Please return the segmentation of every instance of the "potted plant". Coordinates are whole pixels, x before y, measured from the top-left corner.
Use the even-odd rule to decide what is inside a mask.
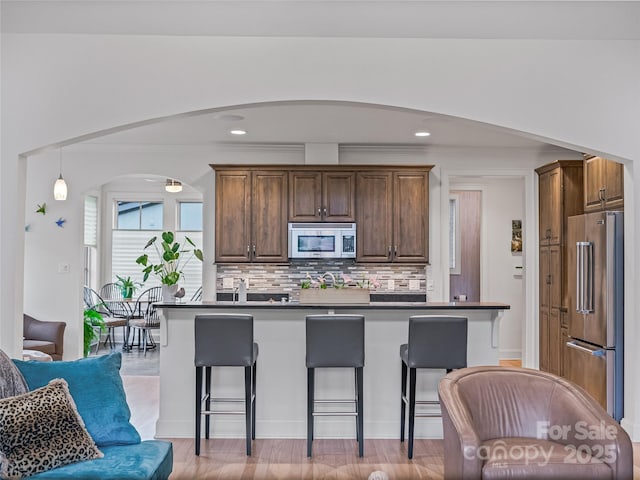
[[[132,299],[133,295],[138,287],[142,286],[142,284],[138,282],[132,280],[130,276],[124,278],[116,274],[117,279],[116,283],[120,289],[124,299]]]
[[[157,263],[152,263],[149,257],[146,253],[137,258],[136,262],[144,267],[142,271],[144,274],[143,280],[145,283],[152,273],[159,278],[163,287],[163,297],[164,301],[175,301],[175,294],[178,289],[178,282],[183,273],[183,269],[190,261],[194,257],[201,261],[203,260],[203,256],[202,252],[189,237],[185,237],[185,242],[189,244],[185,249],[184,245],[175,240],[175,236],[173,232],[163,232],[158,247],[157,236],[152,237],[147,243],[144,248],[145,250],[153,245],[156,252],[158,259]]]
[[[84,309],[84,357],[88,356],[90,352],[91,346],[97,344],[100,340],[100,333],[106,330],[105,323],[101,313],[92,308]]]

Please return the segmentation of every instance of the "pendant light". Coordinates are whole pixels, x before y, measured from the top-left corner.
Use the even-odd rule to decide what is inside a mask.
[[[166,181],[165,190],[168,192],[173,193],[177,193],[182,191],[182,186],[181,182],[173,179],[167,179]]]
[[[62,168],[62,150],[60,147],[59,154],[59,175],[58,179],[54,182],[54,199],[60,201],[66,200],[67,196],[67,185],[63,177],[61,172]]]

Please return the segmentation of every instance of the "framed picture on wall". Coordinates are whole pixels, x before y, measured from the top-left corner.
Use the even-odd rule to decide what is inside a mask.
[[[511,248],[511,252],[522,252],[522,220],[512,220],[512,227]]]

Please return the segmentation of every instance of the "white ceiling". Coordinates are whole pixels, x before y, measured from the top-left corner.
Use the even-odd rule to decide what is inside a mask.
[[[25,33],[137,35],[195,35],[228,36],[438,38],[509,39],[640,39],[640,1],[600,1],[452,0],[446,1],[424,0],[154,0],[1,0],[0,5],[1,30],[3,34]],[[368,105],[324,102],[292,103],[240,107],[226,112],[203,112],[178,116],[158,122],[148,122],[125,130],[117,126],[110,134],[88,139],[83,144],[208,145],[220,142],[289,144],[320,143],[530,148],[550,148],[548,144],[505,129],[442,115]],[[241,115],[243,120],[229,121],[219,118],[222,113]],[[248,130],[247,136],[239,137],[229,134],[231,127]],[[417,138],[412,134],[420,129],[431,132],[431,137]]]
[[[547,148],[548,144],[532,139],[513,131],[481,123],[448,116],[411,110],[360,104],[329,102],[297,102],[256,105],[220,111],[182,115],[87,140],[84,144],[193,145],[211,145],[217,143],[295,144],[318,143],[397,145],[413,145],[457,147]],[[241,136],[231,135],[232,128],[246,130],[248,134]],[[426,131],[432,134],[427,137],[417,137],[413,134],[418,131]],[[242,119],[229,119],[231,115]]]
[[[640,4],[636,1],[551,1],[413,0],[116,0],[1,0],[1,28],[3,33],[60,33],[150,35],[266,36],[427,38],[469,38],[484,39],[507,38],[530,39],[640,39]]]

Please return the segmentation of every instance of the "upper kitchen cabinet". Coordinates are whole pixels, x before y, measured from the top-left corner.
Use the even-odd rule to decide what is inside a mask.
[[[356,172],[357,199],[356,203],[357,241],[357,262],[413,262],[426,263],[428,258],[428,177],[430,168],[403,170],[382,168]]]
[[[623,165],[619,163],[598,157],[585,158],[584,166],[585,211],[590,212],[594,211],[619,209],[623,207],[624,198],[623,177]]]
[[[286,171],[268,170],[263,171],[257,170],[219,169],[216,174],[216,262],[286,262],[288,257],[287,250],[287,215],[288,175]]]
[[[355,171],[289,171],[289,183],[290,187],[289,200],[289,222],[355,222]]]
[[[540,245],[552,245],[561,244],[567,228],[566,217],[583,213],[583,165],[581,161],[573,160],[560,160],[536,169],[539,176],[539,233]]]

